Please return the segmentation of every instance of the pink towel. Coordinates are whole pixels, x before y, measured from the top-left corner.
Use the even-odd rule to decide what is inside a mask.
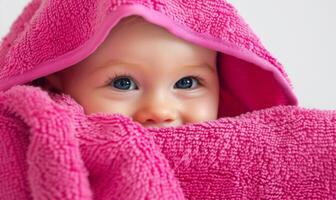
[[[235,199],[336,199],[336,111],[326,111],[312,110],[291,106],[279,106],[243,114],[237,117],[226,117],[215,121],[195,124],[174,128],[145,129],[130,119],[117,114],[98,114],[85,115],[82,107],[67,95],[56,95],[51,98],[47,93],[38,88],[27,86],[15,86],[0,96],[0,131],[2,139],[0,143],[0,193],[1,199],[62,199],[66,200],[89,199]]]
[[[207,1],[163,0],[70,0],[55,1],[48,0],[33,0],[26,8],[11,28],[10,33],[5,37],[0,49],[0,91],[5,90],[14,85],[26,83],[38,78],[66,68],[84,59],[93,52],[102,43],[109,32],[121,18],[132,15],[141,15],[148,21],[163,27],[179,37],[192,42],[219,52],[218,61],[221,83],[221,103],[219,111],[219,117],[226,116],[234,116],[249,111],[280,105],[297,105],[297,100],[291,88],[290,82],[280,63],[278,63],[262,45],[257,37],[229,3],[224,0]]]
[[[230,4],[224,0],[204,1],[164,0],[64,0],[60,1],[44,0],[33,0],[22,12],[0,45],[0,199],[6,199],[146,199],[336,199],[336,112],[299,108],[289,79],[282,66],[263,46],[258,38]],[[104,40],[110,31],[121,19],[131,15],[138,15],[183,39],[218,52],[218,64],[220,83],[220,104],[218,120],[170,128],[146,129],[125,116],[100,113],[85,115],[81,106],[69,96],[43,92],[39,87],[30,86],[34,80],[78,63],[94,52]]]

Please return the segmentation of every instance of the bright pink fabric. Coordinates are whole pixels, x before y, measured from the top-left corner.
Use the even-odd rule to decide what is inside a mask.
[[[291,88],[290,82],[280,63],[263,47],[258,38],[230,4],[224,0],[204,1],[167,0],[64,0],[60,1],[44,0],[33,0],[25,9],[13,25],[1,44],[0,51],[0,198],[5,200],[46,199],[77,200],[128,199],[336,199],[336,134],[335,111],[314,110],[297,107],[297,100]],[[102,43],[109,32],[120,19],[130,15],[139,15],[151,22],[165,28],[177,36],[194,43],[217,51],[221,94],[219,114],[220,119],[207,122],[187,125],[175,128],[145,129],[130,119],[120,115],[104,114],[85,115],[81,106],[67,95],[48,94],[37,88],[29,86],[32,80],[66,68],[86,58]]]
[[[297,100],[292,90],[290,82],[281,64],[264,48],[259,39],[239,15],[233,6],[224,0],[204,1],[166,0],[72,0],[50,1],[33,0],[13,25],[9,34],[5,37],[0,49],[0,90],[5,90],[14,85],[28,83],[35,79],[66,68],[82,60],[92,53],[103,41],[113,27],[121,18],[131,15],[139,15],[151,22],[165,28],[174,34],[193,43],[218,51],[218,63],[220,70],[219,76],[222,81],[221,88],[221,103],[218,117],[239,115],[246,112],[279,105],[297,105]]]
[[[0,94],[0,195],[3,200],[47,199],[51,200],[116,199],[269,199],[336,199],[336,112],[307,109],[294,106],[279,106],[252,112],[236,117],[229,117],[210,122],[199,123],[175,128],[145,129],[130,119],[120,115],[104,114],[85,115],[82,108],[68,95],[55,95],[51,97],[39,88],[27,86],[16,86]]]

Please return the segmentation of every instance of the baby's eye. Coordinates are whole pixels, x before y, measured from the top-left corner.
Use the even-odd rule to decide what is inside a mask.
[[[131,90],[138,89],[137,85],[134,82],[134,81],[127,77],[119,77],[121,78],[116,78],[112,81],[113,87],[114,87],[120,90]]]
[[[199,82],[196,78],[192,77],[188,76],[190,77],[185,77],[179,80],[175,83],[174,88],[181,89],[192,89],[198,86]]]

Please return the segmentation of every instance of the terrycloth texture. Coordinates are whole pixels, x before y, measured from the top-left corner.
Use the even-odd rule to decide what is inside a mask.
[[[325,111],[306,109],[293,106],[280,106],[252,112],[233,118],[227,117],[215,121],[183,126],[178,128],[144,129],[138,124],[120,115],[99,114],[85,115],[81,106],[67,95],[56,95],[51,98],[42,90],[28,86],[16,86],[5,92],[0,94],[0,156],[0,199],[47,199],[51,200],[103,199],[257,199],[336,199],[336,111]]]
[[[218,60],[221,83],[221,103],[218,117],[239,115],[246,112],[278,105],[297,105],[297,100],[292,91],[289,79],[280,63],[263,47],[258,38],[239,15],[233,6],[224,0],[205,1],[165,0],[64,0],[60,1],[44,0],[33,0],[13,25],[10,32],[4,39],[0,49],[0,90],[5,90],[14,85],[25,83],[68,67],[84,59],[90,54],[102,43],[109,32],[121,18],[131,15],[140,15],[150,22],[165,28],[174,34],[184,39],[219,52]]]
[[[0,51],[0,176],[0,198],[5,200],[14,199],[60,199],[64,200],[89,199],[101,200],[106,199],[314,199],[336,199],[336,163],[336,127],[334,111],[311,110],[298,107],[288,78],[282,67],[262,45],[257,37],[229,3],[223,0],[208,1],[162,0],[122,0],[118,1],[100,0],[33,0],[18,18],[1,44]],[[220,86],[219,120],[187,125],[177,128],[146,129],[131,120],[120,115],[104,114],[85,115],[81,106],[67,95],[47,94],[40,89],[29,86],[33,80],[66,68],[81,61],[95,51],[119,20],[129,15],[140,15],[150,22],[161,26],[181,38],[202,46],[218,51],[218,63]]]

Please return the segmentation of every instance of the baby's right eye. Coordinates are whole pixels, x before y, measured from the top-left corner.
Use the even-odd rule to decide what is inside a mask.
[[[111,85],[116,88],[120,90],[131,90],[138,89],[137,85],[135,83],[131,78],[127,77],[118,77],[120,78],[115,78],[111,81]]]

